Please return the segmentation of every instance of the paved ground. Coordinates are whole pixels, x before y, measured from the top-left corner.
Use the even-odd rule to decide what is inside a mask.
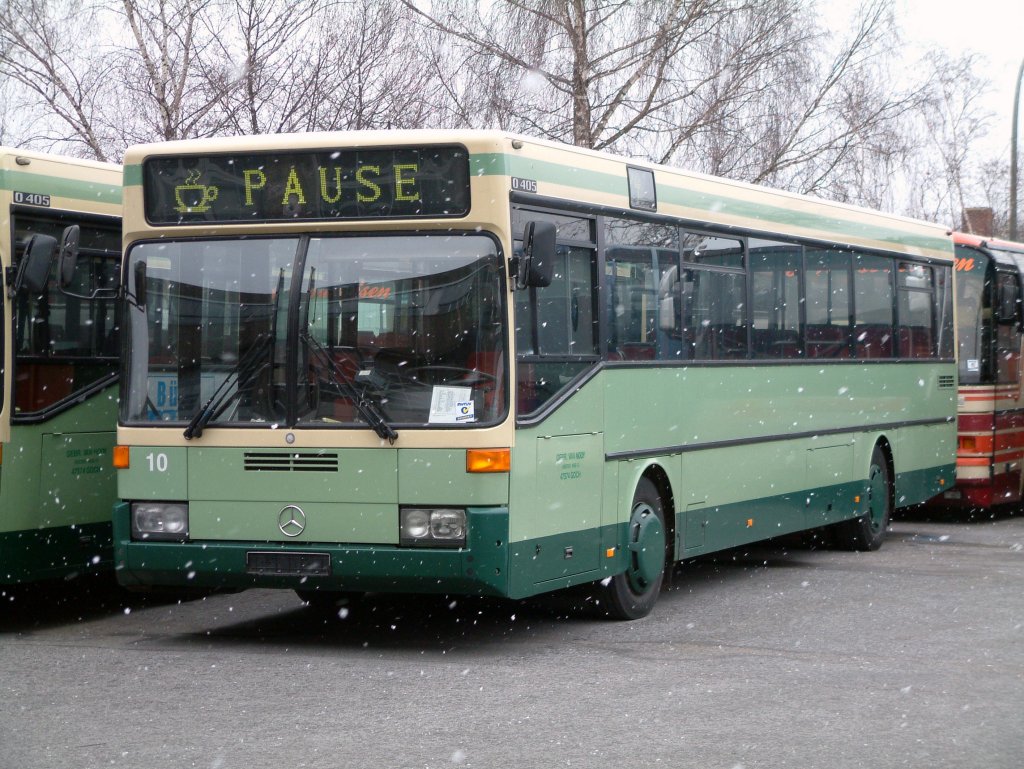
[[[0,769],[90,769],[102,767],[247,769],[456,767],[697,767],[711,769],[886,767],[1020,769],[1024,757],[1024,516],[962,523],[921,518],[898,520],[884,549],[870,555],[816,550],[795,543],[744,549],[682,565],[652,616],[634,623],[607,622],[581,610],[584,594],[520,603],[442,598],[374,597],[342,617],[325,617],[303,606],[291,593],[261,590],[178,603],[124,595],[106,583],[50,587],[6,595],[0,613]]]

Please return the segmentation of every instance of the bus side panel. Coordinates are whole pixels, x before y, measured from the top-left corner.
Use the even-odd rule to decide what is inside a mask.
[[[874,447],[882,439],[890,445],[894,459],[897,506],[919,504],[952,482],[955,426],[949,418],[956,391],[939,383],[950,364],[873,364],[656,367],[611,367],[599,373],[539,425],[518,430],[513,462],[516,469],[511,494],[512,592],[519,597],[620,572],[632,497],[640,476],[655,465],[668,481],[670,497],[664,503],[675,512],[676,557],[689,557],[839,522],[864,514],[865,486]],[[599,480],[591,460],[601,425],[592,415],[604,413],[604,447],[605,461]],[[592,513],[597,504],[603,509],[599,534]],[[916,421],[935,422],[924,426],[905,425]]]
[[[518,429],[512,457],[513,470],[510,497],[511,592],[519,597],[599,578],[602,573],[605,543],[618,541],[614,522],[603,521],[605,485],[604,435],[602,428],[604,394],[599,375],[588,382],[570,399],[538,426]],[[604,533],[603,524],[612,531]]]
[[[116,498],[116,484],[111,459],[115,425],[116,387],[108,389],[43,423],[12,425],[10,442],[4,445],[4,472],[0,480],[0,583],[11,583],[34,579],[54,578],[94,569],[109,568],[112,560],[110,517]],[[29,485],[15,481],[28,478],[37,480]]]
[[[895,508],[919,505],[929,501],[944,490],[953,488],[956,475],[956,462],[950,460],[956,456],[957,437],[955,421],[947,424],[901,427],[893,448],[895,501]]]
[[[658,447],[682,453],[681,473],[670,477],[686,557],[775,536],[833,523],[863,514],[860,504],[871,456],[883,424],[892,434],[898,506],[917,504],[946,488],[952,479],[956,427],[950,419],[956,391],[947,384],[950,364],[876,364],[695,366],[683,368],[617,368],[607,371],[606,440],[608,453],[656,453]],[[921,427],[905,423],[932,422]]]

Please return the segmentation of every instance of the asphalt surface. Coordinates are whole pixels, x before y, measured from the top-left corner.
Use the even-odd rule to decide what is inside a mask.
[[[743,549],[681,564],[651,617],[635,622],[610,622],[592,612],[586,591],[517,603],[449,597],[372,596],[334,617],[306,607],[291,592],[259,590],[178,601],[170,597],[127,595],[105,580],[4,591],[0,605],[0,769],[183,769],[403,768],[694,767],[713,769],[900,767],[1018,769],[1024,765],[1024,514],[968,523],[920,516],[897,520],[882,551],[864,554],[829,551],[797,540]]]

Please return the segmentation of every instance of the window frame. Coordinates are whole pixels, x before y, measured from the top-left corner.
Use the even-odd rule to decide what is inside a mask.
[[[541,421],[600,369],[669,366],[803,365],[885,363],[925,363],[946,362],[957,359],[955,349],[943,356],[937,327],[944,322],[941,292],[952,285],[954,261],[915,255],[830,241],[748,229],[711,225],[659,214],[567,201],[559,201],[521,192],[511,194],[514,247],[521,246],[521,234],[516,227],[527,216],[555,219],[562,217],[590,222],[591,241],[568,240],[559,236],[558,243],[575,243],[596,249],[599,366],[590,368],[575,377],[558,394],[540,408],[523,415],[517,409],[517,425],[533,425]],[[696,270],[708,273],[742,275],[745,284],[746,353],[735,357],[715,358],[686,358],[686,350],[678,357],[657,357],[650,359],[622,360],[610,355],[609,344],[611,329],[609,286],[606,273],[609,249],[623,244],[609,245],[605,230],[610,219],[675,228],[679,234],[677,254],[672,266],[677,268],[679,277],[675,297],[677,317],[685,313],[682,275],[684,270]],[[753,321],[753,286],[750,254],[751,240],[769,241],[799,248],[799,316],[800,352],[798,356],[777,358],[755,357],[751,349]],[[844,257],[848,296],[846,341],[839,340],[841,354],[813,356],[807,333],[807,275],[809,254],[813,251],[839,254]],[[888,265],[889,279],[892,353],[883,357],[858,355],[856,324],[858,313],[856,277],[859,257],[885,259]],[[897,272],[901,263],[926,267],[934,271],[930,293],[932,317],[932,343],[928,358],[899,357],[896,335],[898,306]],[[687,235],[737,240],[742,254],[742,267],[713,265],[686,259],[684,244]],[[593,356],[564,356],[590,362]],[[521,325],[522,321],[517,302],[516,322]],[[517,347],[517,362],[523,358]],[[658,266],[663,262],[659,253]]]
[[[12,424],[36,424],[48,421],[109,387],[118,380],[120,373],[120,362],[123,357],[123,336],[120,332],[123,316],[123,302],[119,299],[104,298],[100,301],[112,303],[113,311],[110,317],[113,327],[109,333],[114,335],[111,355],[64,356],[74,365],[96,365],[105,360],[112,364],[109,371],[79,386],[73,382],[69,393],[31,411],[19,411],[16,382],[20,365],[26,365],[26,356],[20,355],[14,343],[17,332],[19,296],[10,301],[11,385],[9,392],[2,393]],[[54,225],[53,233],[57,238],[64,228],[75,224],[93,227],[109,236],[115,236],[116,250],[107,257],[106,251],[85,246],[81,248],[81,253],[111,260],[111,278],[120,280],[122,268],[122,217],[56,208],[42,208],[12,204],[9,210],[9,247],[11,269],[15,270],[23,254],[23,247],[19,247],[18,236],[21,221],[28,219]],[[56,278],[59,265],[56,258],[51,266],[48,295],[58,293],[69,299],[58,287]],[[97,300],[75,298],[80,305]],[[4,351],[6,340],[0,341],[0,356]],[[49,356],[46,360],[54,360],[54,356]]]
[[[519,256],[522,248],[522,224],[529,220],[551,221],[557,226],[556,247],[581,248],[590,251],[591,306],[593,310],[591,324],[595,353],[579,354],[544,353],[540,352],[537,309],[537,287],[518,290],[512,297],[514,323],[511,331],[516,341],[515,350],[516,386],[511,396],[515,402],[517,424],[533,424],[541,421],[571,394],[580,382],[592,376],[599,370],[606,347],[602,332],[607,326],[606,311],[601,302],[607,290],[603,272],[603,236],[596,216],[560,208],[555,209],[536,205],[513,205],[511,211],[513,253]],[[553,393],[528,411],[522,410],[521,389],[526,389],[530,383],[521,372],[532,366],[560,365],[578,365],[579,369]],[[586,225],[589,241],[574,236],[573,232],[566,234],[560,225]],[[520,326],[527,322],[530,340],[529,352],[524,352],[520,345]]]

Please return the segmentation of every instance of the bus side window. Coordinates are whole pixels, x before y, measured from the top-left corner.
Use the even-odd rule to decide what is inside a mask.
[[[893,338],[894,328],[894,303],[892,279],[893,263],[890,258],[854,253],[854,341],[856,357],[872,359],[893,357],[895,347]]]
[[[746,294],[746,279],[742,273],[724,272],[700,269],[685,269],[683,283],[684,305],[683,333],[684,345],[684,357],[697,360],[745,359],[747,352]]]
[[[1019,335],[1019,314],[1020,290],[1016,273],[1000,270],[997,274],[997,285],[996,302],[997,306],[996,339],[996,353],[997,383],[1016,383],[1019,378],[1020,356]]]
[[[75,394],[117,373],[119,350],[116,301],[105,297],[90,299],[66,295],[58,287],[58,260],[53,261],[47,290],[40,295],[20,294],[13,303],[14,324],[14,410],[21,415],[43,412],[59,406],[66,407],[73,404]],[[82,222],[79,266],[71,290],[85,293],[96,288],[107,289],[117,283],[120,249],[120,223],[107,223]],[[16,254],[20,256],[25,242],[34,232],[58,236],[68,222],[60,212],[32,214],[18,212],[13,220],[18,242]]]
[[[935,357],[934,338],[935,319],[933,315],[934,297],[934,284],[931,266],[901,262],[898,267],[898,296],[897,315],[898,325],[897,336],[899,357],[917,359]]]
[[[743,243],[736,239],[683,231],[680,235],[682,259],[684,265],[682,286],[683,300],[683,358],[699,360],[746,359],[748,351],[748,322]]]
[[[657,223],[626,219],[606,218],[604,222],[605,242],[604,269],[608,321],[607,336],[607,360],[639,361],[679,359],[681,351],[677,324],[659,323],[659,309],[665,297],[658,296],[664,284],[678,291],[678,279],[665,283],[666,275],[671,271],[678,275],[678,232],[676,228]]]
[[[851,353],[850,253],[807,248],[805,255],[806,325],[804,331],[807,358],[849,358]]]
[[[804,353],[800,324],[800,281],[802,248],[797,245],[751,239],[749,249],[753,302],[752,357],[763,359],[784,359],[801,357]]]

